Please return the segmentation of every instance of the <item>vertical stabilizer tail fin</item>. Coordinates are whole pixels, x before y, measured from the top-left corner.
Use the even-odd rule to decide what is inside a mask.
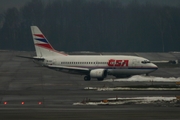
[[[43,34],[37,26],[31,26],[31,30],[33,39],[36,52],[36,55],[39,57],[53,56],[58,55],[67,55],[62,53],[61,53],[55,50]]]

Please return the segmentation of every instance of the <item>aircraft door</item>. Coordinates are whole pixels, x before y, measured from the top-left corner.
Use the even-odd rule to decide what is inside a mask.
[[[132,66],[137,66],[137,60],[135,59],[133,59],[132,64]]]
[[[53,60],[52,64],[54,65],[61,64],[55,59],[53,59]]]
[[[95,64],[98,68],[99,65],[99,61],[96,61]]]

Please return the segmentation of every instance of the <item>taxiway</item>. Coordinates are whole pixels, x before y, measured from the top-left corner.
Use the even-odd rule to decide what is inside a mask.
[[[55,71],[39,66],[35,64],[30,60],[16,57],[16,55],[31,55],[34,53],[32,52],[4,51],[0,51],[0,115],[0,119],[9,120],[40,119],[57,120],[55,119],[72,120],[85,120],[83,119],[89,120],[96,119],[100,120],[109,119],[143,119],[149,120],[154,119],[163,119],[176,120],[180,119],[179,110],[180,102],[175,103],[177,104],[166,102],[155,104],[130,104],[132,103],[117,105],[98,105],[94,106],[84,105],[72,105],[75,103],[83,101],[84,99],[101,100],[105,100],[109,98],[113,98],[118,97],[122,98],[151,97],[175,97],[180,95],[179,90],[160,90],[148,91],[133,90],[109,91],[105,91],[85,90],[84,87],[100,87],[105,86],[110,87],[135,85],[152,85],[151,81],[140,81],[136,82],[128,81],[104,81],[100,82],[94,79],[94,80],[88,82],[83,80],[83,76],[72,75],[59,72]],[[155,72],[149,75],[156,77],[159,77],[167,79],[180,77],[180,67],[168,68],[160,68]],[[130,53],[133,55],[137,55],[145,57],[151,60],[156,60],[154,59],[162,60],[179,59],[180,53]],[[167,83],[161,81],[153,84],[166,84],[164,85],[170,84],[174,85],[176,82],[169,82]]]

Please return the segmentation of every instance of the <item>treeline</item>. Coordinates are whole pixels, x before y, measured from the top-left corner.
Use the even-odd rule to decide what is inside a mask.
[[[1,40],[0,49],[21,50],[34,50],[30,28],[31,25],[35,25],[39,27],[54,47],[56,50],[71,51],[81,51],[114,52],[157,52],[180,51],[180,7],[161,6],[148,3],[146,4],[139,4],[137,0],[135,0],[127,5],[123,5],[119,0],[101,0],[97,1],[91,0],[87,1],[83,0],[59,0],[52,2],[44,3],[43,0],[33,0],[19,9],[15,8],[10,8],[4,13],[0,15],[0,42]]]

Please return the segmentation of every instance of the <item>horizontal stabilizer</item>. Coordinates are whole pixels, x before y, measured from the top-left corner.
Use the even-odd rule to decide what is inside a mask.
[[[40,60],[44,60],[44,58],[40,57],[33,57],[25,56],[21,56],[17,55],[16,57],[19,57],[29,59]]]

